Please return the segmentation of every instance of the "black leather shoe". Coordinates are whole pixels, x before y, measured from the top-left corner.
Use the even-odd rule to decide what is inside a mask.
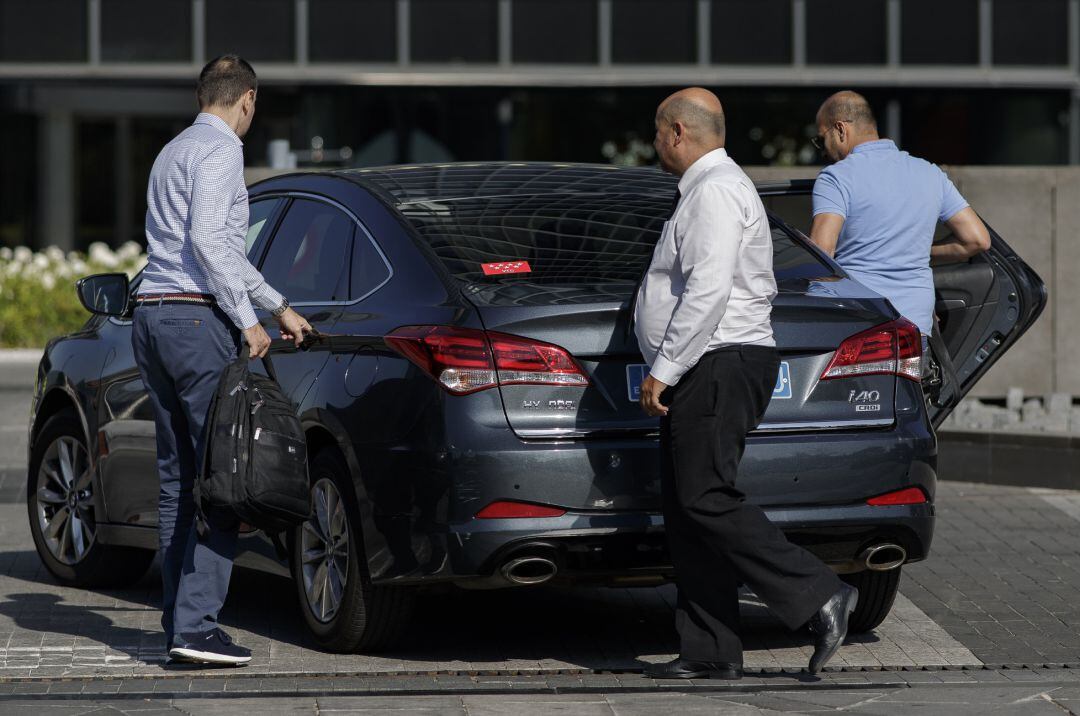
[[[742,679],[743,675],[743,668],[741,664],[735,663],[695,661],[677,658],[669,662],[649,665],[644,672],[647,677],[655,679],[691,679],[712,678],[732,680]]]
[[[814,652],[809,663],[809,673],[814,674],[819,673],[836,652],[846,637],[850,614],[855,610],[858,599],[858,590],[845,583],[820,609],[809,623],[810,630],[817,635]]]

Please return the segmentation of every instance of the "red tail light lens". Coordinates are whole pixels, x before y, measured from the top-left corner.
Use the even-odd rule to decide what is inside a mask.
[[[925,493],[920,487],[910,487],[868,499],[866,504],[876,506],[923,504],[927,502],[927,498]]]
[[[917,382],[921,380],[922,344],[921,335],[917,326],[906,319],[897,320],[878,326],[850,337],[839,346],[829,364],[821,376],[822,380],[827,379],[879,374],[894,374]]]
[[[588,386],[588,378],[572,356],[559,346],[501,333],[486,333],[482,330],[439,326],[408,326],[397,329],[385,338],[387,344],[424,370],[450,392],[456,394],[467,394],[499,385],[524,384],[578,386]]]
[[[545,518],[558,517],[564,515],[566,511],[562,509],[539,505],[509,501],[498,501],[490,504],[477,513],[476,517],[480,519],[525,518]]]

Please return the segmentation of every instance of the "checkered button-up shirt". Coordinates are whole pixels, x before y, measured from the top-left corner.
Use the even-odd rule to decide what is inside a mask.
[[[211,293],[221,308],[239,329],[248,328],[258,323],[252,303],[267,310],[277,309],[284,298],[269,285],[247,258],[245,242],[249,219],[248,194],[244,181],[242,142],[226,122],[211,113],[200,113],[193,124],[165,146],[156,159],[150,177],[147,195],[146,233],[149,256],[139,293]]]

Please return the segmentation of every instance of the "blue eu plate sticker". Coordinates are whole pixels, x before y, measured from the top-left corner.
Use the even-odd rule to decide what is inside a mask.
[[[640,388],[643,381],[649,370],[649,366],[644,364],[630,364],[626,366],[628,393],[630,402],[640,402]]]
[[[775,399],[788,399],[792,397],[792,388],[791,384],[789,364],[786,362],[781,362],[776,382],[772,396]]]

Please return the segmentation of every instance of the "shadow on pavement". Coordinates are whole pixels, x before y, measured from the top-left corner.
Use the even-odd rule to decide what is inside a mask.
[[[673,622],[674,587],[653,588],[568,588],[546,587],[479,591],[445,588],[420,594],[411,624],[398,647],[376,656],[392,661],[429,665],[459,663],[481,664],[548,663],[551,668],[630,669],[644,665],[635,657],[664,656],[679,650]],[[8,580],[20,580],[23,589],[9,582],[0,594],[0,621],[19,629],[67,635],[92,640],[141,660],[153,651],[165,658],[159,621],[160,590],[156,566],[132,588],[82,589],[63,587],[44,569],[33,550],[0,553],[0,569]],[[277,643],[320,652],[303,627],[292,579],[238,566],[220,622],[227,631],[242,630]],[[746,648],[792,648],[812,643],[808,633],[787,631],[762,605],[743,599],[743,635]],[[875,641],[873,634],[853,636],[849,641]]]

